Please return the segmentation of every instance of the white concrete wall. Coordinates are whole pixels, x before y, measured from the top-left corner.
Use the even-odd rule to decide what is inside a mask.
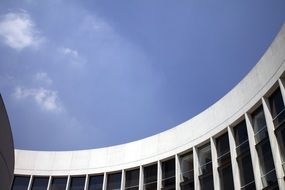
[[[168,157],[174,156],[184,151],[200,145],[200,144],[214,136],[223,130],[227,131],[231,125],[240,118],[258,102],[260,102],[263,97],[273,86],[277,84],[279,79],[285,70],[285,24],[267,51],[256,65],[243,80],[221,99],[201,113],[187,121],[173,128],[166,131],[150,137],[136,141],[120,145],[103,148],[77,151],[41,151],[15,150],[16,159],[15,170],[15,174],[42,175],[69,175],[101,173],[109,172],[137,167],[162,160]],[[235,180],[235,187],[239,186],[238,180]],[[215,184],[218,184],[218,179],[215,179]],[[235,162],[232,167],[236,167]]]

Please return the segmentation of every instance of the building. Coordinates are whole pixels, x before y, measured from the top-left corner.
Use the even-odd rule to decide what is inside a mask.
[[[285,190],[285,184],[285,48],[285,24],[267,51],[256,65],[243,80],[222,98],[203,112],[187,121],[169,130],[147,138],[125,144],[103,148],[77,151],[41,151],[15,150],[15,165],[13,185],[10,186],[14,190],[91,190],[112,190],[116,189],[135,190],[154,190],[158,189],[169,190],[173,189],[180,190],[227,190],[236,189],[247,190],[276,189]],[[0,149],[2,158],[1,164],[1,175],[6,175],[10,179],[12,168],[10,163],[6,168],[7,174],[2,174],[2,166],[6,159],[12,160],[12,154],[6,155],[6,150]],[[1,114],[6,118],[5,111],[2,106]],[[12,143],[12,139],[6,139],[8,141],[9,147]]]

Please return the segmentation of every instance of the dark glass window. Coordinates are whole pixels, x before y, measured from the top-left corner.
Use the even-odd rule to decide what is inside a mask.
[[[245,142],[249,141],[248,140],[247,130],[245,121],[244,120],[238,124],[234,129],[234,133],[235,137],[236,146],[238,146]]]
[[[70,186],[70,190],[84,190],[85,182],[85,176],[81,176],[83,177],[71,177]]]
[[[157,188],[157,164],[155,164],[153,165],[144,167],[144,190],[156,190]]]
[[[140,170],[138,169],[134,169],[136,170],[126,171],[125,178],[125,189],[128,190],[138,190],[139,188],[139,176]]]
[[[193,160],[193,152],[185,154],[181,156],[180,157],[180,165],[181,173],[182,177],[180,185],[181,189],[182,190],[194,190],[194,177]]]
[[[250,153],[248,139],[247,130],[245,121],[241,121],[238,125],[234,127],[234,133],[236,144],[237,160],[239,168],[241,184],[242,190],[253,190],[255,189],[255,185],[253,171],[252,163]]]
[[[233,177],[231,164],[229,164],[221,166],[217,169],[219,170],[220,182],[221,190],[234,190],[234,188]]]
[[[33,177],[32,187],[31,190],[47,190],[48,183],[49,179],[49,177]]]
[[[13,181],[12,190],[27,190],[29,184],[30,176],[15,176]]]
[[[274,118],[281,113],[284,109],[284,105],[282,95],[279,87],[278,89],[276,89],[274,93],[269,97],[270,111],[271,109],[272,118]]]
[[[201,190],[213,190],[214,188],[213,182],[212,165],[211,148],[210,144],[206,144],[198,149],[198,153],[200,166],[200,173],[199,177]]]
[[[103,186],[103,182],[104,176],[102,175],[98,175],[94,176],[90,176],[89,179],[89,186],[88,190],[102,190]]]
[[[121,173],[115,173],[113,174],[108,174],[107,183],[107,190],[120,190],[121,188]]]
[[[67,181],[67,177],[53,177],[52,179],[51,186],[51,190],[65,190],[66,188]]]
[[[230,150],[229,144],[228,133],[225,133],[216,139],[216,143],[218,160],[218,169],[220,178],[220,182],[221,190],[234,190],[234,186],[233,179],[231,163]]]
[[[252,164],[249,150],[248,152],[244,153],[239,157],[237,159],[238,164],[240,173],[240,179],[242,188],[240,189],[247,190],[254,190],[255,188],[254,176],[252,168]]]
[[[162,171],[162,189],[173,190],[175,190],[175,159],[176,158],[165,161],[161,163]]]
[[[269,140],[266,123],[264,114],[263,109],[264,108],[260,107],[252,114],[253,127],[255,135],[257,154],[258,152],[259,161],[261,170],[262,180],[263,186],[266,187],[276,186],[277,182],[277,179],[274,164],[272,153]]]

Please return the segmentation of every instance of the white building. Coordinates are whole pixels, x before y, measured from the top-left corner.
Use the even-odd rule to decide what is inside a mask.
[[[235,189],[247,190],[276,189],[285,190],[285,64],[285,24],[267,51],[256,65],[243,80],[222,98],[203,112],[187,121],[169,130],[147,138],[124,144],[103,148],[78,151],[41,151],[15,150],[15,164],[13,190],[105,190],[123,189],[128,190],[157,190],[161,189],[192,190],[228,190]]]

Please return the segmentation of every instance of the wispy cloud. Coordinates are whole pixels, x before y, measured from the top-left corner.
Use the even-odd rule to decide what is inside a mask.
[[[55,113],[61,112],[63,111],[63,107],[61,106],[59,98],[57,92],[49,89],[43,88],[31,88],[19,87],[19,86],[15,88],[13,95],[16,99],[21,100],[30,98],[31,99],[37,103],[43,110],[53,112],[57,112]]]
[[[68,56],[72,56],[76,58],[79,56],[78,51],[73,49],[67,48],[63,47],[65,48],[59,48],[59,51],[63,54]]]
[[[1,16],[0,19],[0,38],[1,36],[3,42],[10,47],[17,50],[20,50],[27,47],[38,47],[43,41],[43,37],[40,36],[39,32],[36,28],[35,25],[30,16],[27,12],[22,10],[23,11],[11,12]]]
[[[112,27],[105,21],[103,19],[93,15],[89,15],[85,17],[81,26],[82,28],[83,26],[83,29],[87,30],[100,31],[104,32],[108,31],[112,31]]]
[[[66,47],[61,47],[63,48],[59,48],[58,51],[61,54],[66,58],[68,59],[70,63],[74,66],[81,66],[85,64],[86,63],[86,59],[80,55],[78,51],[77,50]]]
[[[50,78],[46,72],[39,72],[34,75],[34,79],[38,82],[45,85],[51,85],[53,82],[51,78]]]

